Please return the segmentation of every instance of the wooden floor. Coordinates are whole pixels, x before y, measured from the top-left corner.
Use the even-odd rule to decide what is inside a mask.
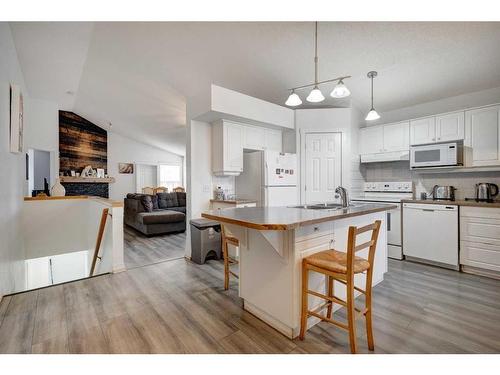
[[[222,263],[213,260],[202,266],[180,259],[132,269],[119,274],[107,275],[7,297],[0,303],[0,353],[349,353],[347,333],[323,322],[307,332],[305,341],[291,341],[242,309],[242,303],[237,294],[237,285],[233,280],[229,291],[223,291]],[[391,260],[387,278],[374,289],[374,328],[376,353],[500,353],[500,282],[428,266]],[[367,352],[363,322],[359,323],[358,331],[360,352]],[[337,318],[344,314],[338,311]]]
[[[168,234],[148,237],[130,227],[124,225],[124,257],[126,268],[129,269],[139,267],[169,260],[183,258],[185,253],[185,244],[186,236],[185,232],[181,233]]]

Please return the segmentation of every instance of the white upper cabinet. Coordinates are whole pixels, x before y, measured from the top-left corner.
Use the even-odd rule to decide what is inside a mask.
[[[388,124],[383,126],[383,144],[384,152],[409,151],[409,122],[400,122],[402,123]]]
[[[243,169],[243,126],[223,120],[222,121],[215,123],[212,128],[212,165],[213,173],[220,176],[231,175],[239,175]]]
[[[282,150],[282,133],[280,130],[266,129],[265,130],[265,146],[267,150],[272,150],[281,152]],[[261,141],[262,143],[262,138]]]
[[[465,139],[464,144],[472,149],[466,155],[466,165],[471,167],[478,166],[489,166],[500,165],[500,105],[493,106],[465,111]]]
[[[429,117],[427,118],[419,119],[410,121],[410,144],[413,145],[432,143],[436,142],[436,126],[435,117]]]
[[[251,126],[243,126],[243,148],[255,150],[263,150],[265,146],[265,142],[266,130],[263,128]]]
[[[269,129],[261,127],[242,125],[243,131],[243,148],[253,150],[267,150],[282,151],[282,132],[279,130]]]
[[[450,141],[464,140],[464,111],[434,116],[410,121],[410,144],[414,145],[434,143]]]
[[[224,176],[239,175],[243,170],[243,149],[256,150],[265,150],[282,151],[282,132],[278,130],[255,126],[240,124],[225,120],[221,120],[213,124],[212,129],[212,171],[217,176]]]
[[[360,129],[360,154],[364,155],[371,154],[388,152],[407,151],[409,150],[409,121],[405,122],[368,127]]]
[[[384,137],[383,126],[373,126],[360,129],[360,154],[371,154],[384,152]]]
[[[465,127],[464,120],[465,116],[463,111],[459,111],[461,112],[457,112],[436,116],[436,142],[452,141],[464,139]]]

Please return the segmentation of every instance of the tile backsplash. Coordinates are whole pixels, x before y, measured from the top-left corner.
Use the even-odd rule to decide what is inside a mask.
[[[212,179],[212,196],[215,196],[215,191],[218,186],[219,186],[224,190],[226,197],[230,195],[234,195],[235,193],[235,177],[233,176],[226,176],[222,177],[218,176],[213,176]]]
[[[475,183],[484,182],[494,183],[500,186],[500,172],[478,172],[456,173],[437,173],[433,174],[429,173],[424,174],[415,172],[409,169],[409,162],[391,162],[383,163],[361,164],[359,170],[365,182],[388,181],[403,181],[410,180],[414,182],[415,188],[416,198],[419,198],[421,192],[425,192],[430,193],[434,185],[451,185],[457,188],[455,193],[456,199],[473,198],[475,191]]]

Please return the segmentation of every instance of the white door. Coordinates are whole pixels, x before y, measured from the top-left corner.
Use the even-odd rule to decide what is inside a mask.
[[[341,184],[341,133],[308,133],[305,137],[305,203],[308,204],[318,202],[335,201],[335,188]]]
[[[407,151],[409,150],[409,122],[407,121],[405,122],[385,125],[383,129],[383,136],[384,152]]]
[[[383,126],[374,126],[360,129],[360,154],[368,154],[379,153],[383,152],[384,147],[383,140]]]
[[[410,121],[410,144],[413,145],[432,143],[436,142],[436,132],[435,117],[429,117],[427,118],[419,119]]]
[[[472,148],[472,160],[467,160],[467,166],[483,166],[500,165],[500,106],[489,107],[466,111],[466,138],[464,143],[468,146]]]
[[[464,132],[465,128],[464,121],[464,112],[463,111],[442,115],[436,117],[436,141],[439,142],[460,140],[464,140]]]

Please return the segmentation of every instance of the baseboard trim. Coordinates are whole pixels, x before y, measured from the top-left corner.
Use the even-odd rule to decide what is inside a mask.
[[[477,268],[477,267],[462,265],[461,270],[465,273],[481,276],[490,278],[500,280],[500,272],[492,270]]]

